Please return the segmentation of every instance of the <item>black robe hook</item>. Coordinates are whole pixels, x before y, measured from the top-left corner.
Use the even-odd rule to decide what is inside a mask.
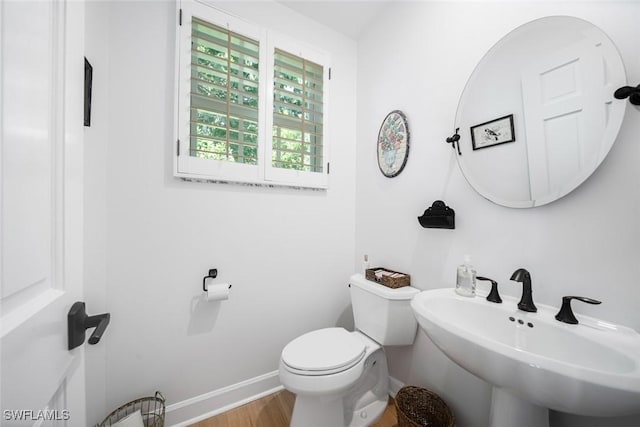
[[[452,144],[452,148],[456,149],[457,148],[458,155],[462,156],[461,155],[461,152],[459,146],[460,135],[458,134],[459,128],[456,128],[454,135],[451,136],[446,138],[446,142]]]
[[[629,98],[629,102],[634,105],[640,106],[640,85],[635,87],[629,86],[624,86],[618,89],[614,93],[614,97],[617,99],[622,99]]]

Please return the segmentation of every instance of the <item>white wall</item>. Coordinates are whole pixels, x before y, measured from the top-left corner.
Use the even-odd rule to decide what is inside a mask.
[[[106,249],[107,227],[107,200],[105,196],[107,187],[107,165],[106,160],[109,144],[109,107],[108,103],[109,85],[108,73],[109,23],[110,8],[107,2],[91,0],[85,4],[85,56],[93,67],[92,109],[91,126],[85,127],[84,152],[85,177],[84,198],[85,207],[84,234],[84,265],[85,299],[89,315],[110,311],[106,296]],[[106,348],[108,340],[106,335],[99,345],[85,345],[86,363],[86,376],[87,412],[90,422],[98,422],[112,409],[106,407]]]
[[[499,280],[503,294],[518,295],[520,288],[507,279],[518,266],[532,271],[535,301],[557,305],[562,295],[578,293],[604,301],[597,307],[575,305],[575,310],[640,329],[638,277],[640,196],[637,191],[640,123],[638,109],[629,108],[619,139],[597,173],[566,198],[538,209],[516,210],[496,206],[477,195],[465,181],[444,138],[452,134],[457,100],[475,64],[500,37],[520,24],[545,15],[570,14],[594,22],[610,35],[621,51],[631,84],[640,81],[639,6],[633,3],[509,3],[394,2],[357,44],[272,2],[219,2],[219,6],[248,20],[286,32],[296,32],[299,37],[332,53],[335,94],[332,98],[333,139],[331,188],[327,193],[183,182],[172,178],[174,49],[175,8],[172,1],[136,2],[105,2],[90,0],[87,9],[87,56],[94,65],[94,124],[86,131],[85,264],[88,309],[96,312],[111,311],[112,322],[99,346],[87,346],[89,421],[99,421],[107,411],[131,399],[160,389],[173,404],[276,371],[280,348],[293,337],[312,328],[350,323],[346,278],[368,253],[372,263],[410,272],[417,287],[427,289],[454,285],[455,266],[470,252],[480,273]],[[389,348],[391,374],[405,382],[427,386],[441,393],[453,405],[461,427],[486,425],[490,397],[488,385],[450,362],[421,332],[413,348]],[[384,178],[378,171],[374,146],[381,120],[393,109],[402,109],[408,116],[412,136],[410,157],[404,172],[394,179]],[[443,199],[457,211],[457,230],[422,229],[416,219],[435,199]],[[231,300],[216,305],[198,303],[202,278],[210,266],[219,268],[220,280],[234,284]],[[553,414],[554,426],[629,426],[638,424],[638,417],[605,421]],[[201,404],[200,413],[211,409]]]
[[[616,144],[598,170],[578,189],[561,200],[540,208],[521,210],[499,207],[477,195],[464,179],[457,166],[450,146],[443,141],[452,134],[457,102],[469,75],[486,51],[506,33],[524,23],[542,16],[561,14],[577,16],[599,25],[617,44],[625,62],[630,84],[640,81],[640,6],[639,2],[393,2],[358,42],[358,145],[357,149],[356,266],[364,252],[370,255],[372,264],[410,272],[414,286],[426,289],[454,286],[455,269],[466,253],[471,254],[478,273],[499,280],[502,293],[519,296],[520,285],[508,280],[515,268],[524,267],[532,273],[534,301],[558,306],[563,295],[576,294],[603,300],[600,306],[575,305],[575,311],[640,329],[640,287],[637,279],[640,274],[640,227],[639,158],[640,109],[630,107]],[[404,382],[430,387],[440,393],[453,407],[461,427],[480,427],[487,424],[491,390],[488,385],[450,362],[421,332],[413,348],[388,349],[391,374]],[[411,149],[406,169],[396,179],[383,178],[377,167],[375,144],[380,122],[394,108],[406,112],[411,130]],[[416,219],[436,199],[442,199],[456,210],[456,230],[422,229]],[[552,426],[631,426],[640,424],[640,418],[592,419],[552,413]]]
[[[173,1],[89,3],[93,23],[106,25],[87,26],[87,39],[94,39],[95,105],[106,105],[107,112],[94,109],[95,136],[87,138],[87,235],[87,264],[91,267],[87,296],[87,307],[111,311],[111,323],[101,343],[103,356],[97,348],[88,351],[88,363],[105,370],[107,382],[101,385],[97,374],[89,393],[99,401],[91,407],[112,409],[130,400],[161,389],[174,411],[168,414],[168,425],[216,408],[213,400],[194,401],[194,411],[186,411],[177,404],[191,398],[211,396],[223,388],[267,374],[266,384],[276,384],[280,351],[286,343],[303,332],[322,327],[351,324],[347,280],[353,269],[355,230],[355,166],[356,46],[355,42],[299,16],[275,2],[219,3],[221,7],[260,25],[267,26],[323,49],[332,55],[333,78],[330,87],[332,127],[329,136],[332,142],[330,188],[327,192],[184,182],[172,177],[174,98],[174,41],[177,12]],[[202,277],[214,266],[219,270],[218,282],[230,282],[233,286],[230,300],[219,303],[204,303],[201,299]],[[104,413],[93,413],[91,421],[100,421]]]

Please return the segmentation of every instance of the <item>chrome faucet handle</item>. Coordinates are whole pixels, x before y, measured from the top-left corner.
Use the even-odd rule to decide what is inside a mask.
[[[577,296],[564,296],[562,299],[562,305],[560,311],[556,314],[555,318],[559,321],[570,324],[577,324],[579,323],[574,314],[571,307],[571,300],[575,299],[583,302],[596,305],[601,303],[601,301],[585,297]]]
[[[502,303],[502,300],[499,294],[498,289],[498,284],[495,280],[485,277],[481,276],[477,276],[476,279],[479,280],[490,281],[492,286],[490,292],[486,298],[486,300],[495,303]]]

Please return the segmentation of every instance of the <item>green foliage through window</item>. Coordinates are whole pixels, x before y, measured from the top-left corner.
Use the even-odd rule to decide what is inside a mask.
[[[322,172],[324,164],[323,151],[323,68],[324,67],[276,48],[274,66],[274,104],[272,138],[272,165],[278,168],[291,169],[312,172]]]
[[[258,159],[259,54],[259,42],[193,17],[192,24],[191,74],[190,155],[202,158],[257,165]]]

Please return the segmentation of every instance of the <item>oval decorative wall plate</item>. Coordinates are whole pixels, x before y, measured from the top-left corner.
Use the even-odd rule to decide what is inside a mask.
[[[406,117],[400,110],[394,110],[387,115],[383,121],[379,131],[377,143],[377,155],[379,167],[383,175],[390,178],[397,176],[402,171],[406,164],[409,152],[409,141],[410,135]]]

